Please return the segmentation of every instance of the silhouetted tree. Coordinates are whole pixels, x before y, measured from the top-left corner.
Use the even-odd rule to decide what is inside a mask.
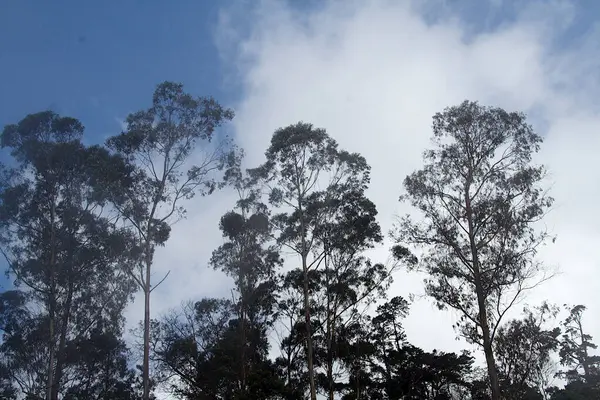
[[[276,271],[283,264],[276,245],[272,240],[270,217],[267,207],[260,203],[259,193],[243,175],[239,169],[233,169],[229,177],[239,196],[235,209],[227,213],[221,218],[220,228],[227,241],[214,251],[210,262],[213,267],[223,271],[234,279],[235,287],[235,307],[236,318],[232,321],[229,342],[237,345],[228,356],[235,360],[240,374],[233,375],[239,389],[235,398],[244,399],[258,398],[259,393],[253,391],[267,382],[259,382],[255,379],[277,380],[267,359],[269,347],[267,337],[274,321],[274,309],[276,301]]]
[[[391,274],[398,263],[387,266],[381,263],[372,263],[363,253],[382,241],[380,227],[376,220],[377,211],[375,205],[365,195],[367,181],[362,185],[348,184],[331,185],[326,193],[320,193],[321,199],[314,198],[312,206],[322,215],[313,232],[314,244],[324,252],[320,268],[314,270],[314,286],[311,290],[314,304],[312,308],[313,337],[315,345],[315,362],[317,369],[317,380],[329,399],[333,400],[338,384],[334,371],[334,366],[338,376],[344,376],[343,365],[339,361],[339,349],[346,339],[343,334],[346,328],[358,322],[372,303],[385,297],[387,289],[391,281]]]
[[[586,307],[582,305],[578,305],[568,308],[569,314],[563,323],[563,334],[560,343],[560,363],[568,369],[557,374],[566,379],[568,384],[562,389],[554,387],[549,390],[551,400],[579,400],[600,398],[600,356],[590,354],[590,350],[598,348],[592,341],[592,336],[584,331],[582,318]]]
[[[275,331],[278,335],[280,355],[276,357],[275,363],[281,378],[285,383],[286,400],[299,400],[305,398],[306,388],[310,386],[307,365],[307,347],[304,305],[304,272],[298,267],[282,275],[279,280],[278,295],[278,301],[276,311],[278,319],[278,327]],[[315,290],[314,271],[309,274],[309,288]]]
[[[343,399],[351,399],[360,398],[397,400],[408,399],[440,400],[445,399],[464,398],[470,386],[468,381],[473,360],[467,353],[460,355],[435,351],[430,353],[409,344],[401,322],[408,312],[408,302],[401,297],[395,297],[378,307],[376,316],[371,319],[371,324],[363,324],[369,328],[354,327],[355,331],[362,332],[356,338],[356,342],[348,347],[347,362],[361,367],[353,369],[344,394]],[[363,360],[356,364],[355,357]]]
[[[154,327],[154,338],[152,343],[154,350],[153,359],[158,362],[159,370],[168,381],[173,393],[188,400],[229,399],[273,399],[281,389],[274,367],[268,359],[268,343],[262,331],[250,329],[246,330],[246,339],[248,343],[240,343],[241,338],[237,316],[238,312],[236,305],[226,299],[204,299],[195,303],[188,303],[178,313],[175,309],[156,323]],[[240,349],[246,345],[245,360],[245,370],[242,374],[240,362]],[[245,386],[241,387],[243,378]]]
[[[119,335],[123,321],[122,312],[135,287],[123,268],[131,263],[130,238],[126,231],[115,228],[114,215],[105,210],[107,190],[115,181],[126,182],[129,172],[122,159],[97,146],[87,147],[82,144],[83,127],[79,121],[49,112],[28,115],[17,124],[5,126],[2,135],[2,146],[9,149],[16,165],[11,169],[6,167],[0,199],[0,247],[9,267],[9,275],[15,278],[16,290],[4,293],[4,300],[13,305],[5,310],[14,310],[3,316],[5,323],[1,348],[3,362],[21,392],[32,398],[42,397],[48,400],[57,400],[61,395],[82,385],[81,380],[71,378],[81,372],[81,365],[70,357],[73,343],[90,339],[91,332],[101,328]]]
[[[545,303],[533,310],[525,309],[525,319],[512,320],[498,329],[494,346],[500,379],[500,385],[505,399],[543,399],[545,395],[545,389],[550,385],[549,379],[555,375],[554,364],[551,357],[553,352],[557,350],[559,343],[560,328],[545,329],[545,325],[549,319],[555,317],[559,310]]]
[[[397,238],[400,242],[420,246],[424,251],[419,264],[430,274],[425,289],[437,302],[440,307],[450,307],[460,312],[462,317],[458,325],[460,333],[471,342],[481,345],[484,351],[494,400],[501,398],[493,346],[496,331],[505,313],[515,302],[523,291],[537,284],[542,267],[535,259],[536,250],[549,236],[544,232],[536,232],[532,225],[541,219],[552,202],[540,185],[544,177],[544,168],[531,163],[532,154],[537,151],[542,140],[526,122],[524,114],[507,112],[501,109],[484,107],[475,102],[464,101],[461,105],[448,108],[433,117],[433,149],[424,153],[425,166],[407,177],[404,182],[406,193],[400,200],[409,202],[422,213],[423,219],[418,221],[406,216],[400,221]]]
[[[316,129],[310,124],[300,122],[276,131],[265,154],[267,161],[259,167],[250,171],[254,178],[266,184],[270,190],[269,201],[272,206],[281,210],[272,219],[280,244],[300,256],[303,279],[303,305],[307,368],[308,374],[310,398],[316,400],[317,390],[315,375],[313,336],[311,320],[311,307],[310,274],[322,265],[326,250],[319,242],[317,230],[321,222],[336,211],[331,208],[332,199],[341,199],[348,193],[360,193],[369,183],[369,167],[362,156],[338,149],[338,144],[322,129]]]
[[[598,348],[592,341],[592,336],[584,331],[582,318],[586,307],[582,305],[577,305],[569,309],[569,315],[562,324],[564,331],[560,345],[560,355],[561,365],[571,368],[563,373],[562,375],[570,381],[582,379],[588,382],[600,378],[600,356],[591,355],[589,350]]]
[[[112,201],[137,237],[143,259],[131,274],[143,292],[145,301],[144,322],[143,366],[144,400],[148,400],[150,380],[149,375],[150,294],[162,281],[152,285],[151,272],[155,247],[165,244],[169,236],[171,223],[184,216],[185,210],[181,205],[182,200],[189,199],[196,194],[208,195],[221,186],[219,172],[236,162],[237,158],[230,140],[224,134],[214,132],[221,124],[233,118],[233,111],[224,108],[210,97],[196,98],[185,92],[181,84],[165,82],[158,85],[154,92],[151,108],[128,115],[126,122],[126,131],[107,140],[107,146],[125,157],[137,167],[136,182],[128,187],[116,188]]]

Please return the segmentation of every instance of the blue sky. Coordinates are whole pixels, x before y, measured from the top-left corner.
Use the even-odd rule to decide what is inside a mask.
[[[120,127],[115,118],[124,118],[126,114],[148,105],[154,86],[161,81],[170,80],[182,82],[191,93],[210,94],[226,101],[229,96],[221,85],[221,68],[217,51],[212,41],[219,1],[93,1],[25,1],[3,2],[0,18],[0,86],[2,93],[0,100],[0,124],[15,122],[28,113],[49,108],[59,113],[78,117],[88,129],[86,135],[90,141],[111,133],[117,133]]]
[[[219,9],[228,5],[231,0],[180,0],[169,2],[158,0],[102,1],[91,2],[74,0],[54,1],[25,1],[1,2],[0,11],[0,125],[16,122],[29,113],[48,109],[78,118],[85,124],[87,140],[96,141],[108,134],[117,133],[120,127],[115,118],[124,118],[128,113],[147,106],[155,85],[166,80],[181,82],[189,92],[200,95],[212,95],[225,104],[231,102],[236,98],[235,83],[223,84],[224,70],[215,42],[215,38]]]
[[[24,1],[3,2],[0,9],[0,125],[15,122],[28,113],[48,109],[79,118],[87,128],[86,140],[95,141],[119,130],[118,118],[147,105],[154,86],[164,80],[180,81],[192,93],[213,95],[222,102],[233,103],[240,95],[234,82],[223,83],[224,68],[214,40],[219,8],[224,7],[232,1],[204,0],[180,0],[169,2],[158,0],[105,1],[95,2],[70,0],[58,1]],[[503,0],[499,6],[481,0],[447,0],[426,9],[429,20],[434,21],[448,10],[459,15],[466,24],[468,33],[485,31],[513,21],[517,10],[514,0]],[[597,16],[598,2],[593,0],[575,0],[578,5],[577,22],[571,25],[568,37],[582,33]],[[313,8],[319,2],[315,0],[289,0],[295,9]]]

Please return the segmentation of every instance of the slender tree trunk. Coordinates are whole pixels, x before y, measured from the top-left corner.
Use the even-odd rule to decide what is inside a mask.
[[[143,372],[142,376],[143,384],[143,400],[150,400],[149,358],[150,348],[150,306],[151,282],[151,268],[153,260],[153,221],[159,204],[165,190],[165,185],[168,175],[167,169],[169,164],[169,160],[170,148],[165,150],[166,153],[163,162],[163,172],[158,191],[154,197],[151,210],[149,214],[146,227],[145,246],[145,278],[143,290],[145,303],[144,308],[144,341],[143,345],[144,349],[143,360]],[[171,121],[171,115],[169,115],[169,125]]]
[[[501,392],[500,392],[498,375],[496,367],[489,327],[487,321],[487,313],[485,309],[485,304],[482,300],[479,300],[480,320],[483,336],[483,344],[486,361],[492,392],[492,400],[501,400]]]
[[[306,255],[302,255],[302,259],[304,274],[304,296],[305,318],[306,329],[307,339],[306,337],[307,345],[307,359],[310,387],[310,396],[311,400],[317,400],[313,361],[313,348],[312,335],[310,311],[309,294],[309,279],[306,259]]]
[[[54,341],[55,329],[54,318],[55,307],[51,304],[50,307],[49,336],[50,334],[49,343],[49,354],[47,370],[47,378],[46,399],[51,400],[53,391],[53,384],[54,380],[53,376],[55,356],[55,345]],[[54,298],[50,301],[54,304]],[[53,294],[50,296],[54,297]]]
[[[64,364],[66,356],[66,339],[70,317],[70,313],[72,304],[73,286],[72,282],[70,279],[68,289],[67,298],[65,302],[63,318],[62,318],[60,330],[60,336],[58,350],[56,356],[56,365],[52,388],[51,400],[58,400],[61,379],[62,379]]]
[[[478,303],[479,313],[479,323],[482,331],[484,352],[490,381],[492,395],[491,400],[500,400],[501,398],[498,375],[496,367],[492,344],[492,340],[489,327],[486,305],[486,300],[481,280],[481,271],[479,263],[476,239],[475,237],[470,194],[470,189],[471,179],[469,178],[465,187],[465,201],[470,247],[473,266],[475,289]]]
[[[328,348],[327,353],[327,377],[329,388],[328,387],[329,393],[329,400],[334,400],[334,388],[333,369],[333,365],[332,344],[331,332],[329,330],[332,328],[328,328],[328,334],[327,344]],[[328,326],[330,323],[328,320]]]
[[[333,365],[332,342],[332,332],[330,331],[331,327],[328,327],[328,331],[327,333],[328,337],[327,342],[328,349],[327,350],[327,377],[329,388],[328,387],[329,393],[329,400],[334,400],[334,388],[333,369]],[[330,325],[330,321],[328,319],[327,323]]]
[[[358,365],[355,366],[356,382],[356,389],[355,387],[356,395],[356,399],[354,400],[359,400],[361,396],[359,395],[361,394],[360,389],[361,391],[360,380],[361,376],[360,374],[362,370],[361,360],[360,347],[358,342],[357,341],[356,348],[356,361]]]
[[[385,348],[385,346],[383,346],[384,357],[385,361],[384,360],[385,374],[385,393],[387,394],[388,398],[391,398],[392,377],[389,358],[388,354]]]
[[[52,200],[51,209],[51,231],[50,244],[51,248],[50,263],[50,281],[49,316],[49,353],[47,377],[46,399],[51,400],[54,379],[53,375],[55,359],[55,351],[56,351],[54,339],[55,333],[56,296],[55,279],[55,268],[56,256],[55,241],[56,237],[55,230],[55,214],[56,206],[53,198]]]
[[[310,400],[317,400],[316,393],[316,387],[314,374],[313,355],[313,347],[311,323],[310,305],[309,298],[309,275],[307,259],[308,255],[308,252],[306,240],[306,230],[303,212],[302,203],[300,200],[298,203],[298,210],[301,216],[300,218],[301,230],[301,251],[302,265],[304,276],[304,285],[303,289],[304,301],[305,315],[307,351],[307,361],[309,377],[310,391]]]
[[[143,367],[143,400],[150,400],[149,360],[150,344],[150,294],[151,288],[150,284],[151,274],[151,260],[150,247],[148,243],[147,247],[146,262],[144,297],[145,302],[144,313],[144,320]]]
[[[587,346],[585,346],[584,333],[582,325],[581,319],[579,316],[577,319],[577,323],[581,339],[581,346],[583,349],[583,360],[581,360],[581,363],[584,370],[584,375],[586,382],[589,382],[590,378],[590,376],[588,356]]]
[[[328,390],[329,400],[334,400],[334,390],[333,367],[333,356],[332,352],[333,340],[333,332],[334,328],[333,326],[335,317],[332,318],[333,311],[331,309],[330,282],[329,280],[330,278],[329,270],[327,260],[325,260],[325,264],[326,268],[325,273],[326,273],[327,297],[326,333],[327,337],[327,374]]]
[[[291,387],[291,380],[292,360],[292,344],[291,339],[288,344],[287,359],[287,385]],[[292,332],[294,326],[291,314],[290,316],[290,332]]]
[[[245,294],[242,292],[241,298],[242,296],[241,303],[241,319],[240,323],[241,327],[241,389],[242,393],[246,393],[246,337],[245,314],[245,305],[244,298]]]
[[[246,251],[246,243],[245,236],[241,238],[238,257],[239,267],[239,271],[238,290],[240,294],[239,328],[240,348],[240,393],[246,394],[247,379],[246,362],[246,315],[246,287],[247,289],[245,271],[244,258]],[[243,219],[246,220],[247,216],[244,208],[242,208],[241,213]]]

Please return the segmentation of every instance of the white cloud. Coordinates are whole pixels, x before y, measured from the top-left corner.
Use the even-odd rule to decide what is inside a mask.
[[[434,24],[429,23],[406,1],[330,1],[318,11],[300,13],[277,1],[262,1],[250,14],[252,22],[249,33],[235,30],[236,19],[224,12],[222,30],[235,40],[219,42],[227,61],[233,62],[242,81],[243,95],[236,108],[235,130],[251,164],[260,162],[271,135],[276,128],[303,120],[324,128],[347,149],[362,152],[373,167],[370,195],[380,209],[380,221],[386,230],[390,228],[396,214],[408,210],[397,202],[403,177],[421,165],[421,152],[429,143],[431,115],[447,106],[457,104],[466,98],[529,113],[531,122],[547,139],[540,157],[552,172],[553,194],[557,198],[556,208],[546,222],[558,236],[557,243],[544,250],[544,258],[549,264],[561,266],[563,274],[530,295],[526,302],[535,303],[545,298],[557,303],[585,303],[589,308],[586,322],[592,334],[600,340],[600,324],[594,317],[600,311],[595,295],[600,287],[597,281],[600,276],[595,249],[600,237],[594,202],[600,193],[599,176],[593,165],[600,114],[590,101],[597,93],[597,85],[581,86],[580,71],[589,72],[594,65],[589,52],[595,50],[591,39],[568,51],[554,49],[552,33],[568,27],[575,15],[575,7],[567,1],[535,1],[521,11],[515,21],[502,24],[494,31],[469,36],[459,17],[451,14]],[[429,301],[423,300],[415,304],[407,323],[409,338],[427,348],[459,349],[465,344],[455,342],[451,325],[457,316],[436,311]],[[420,276],[400,274],[393,291],[402,295],[422,291]],[[378,256],[386,257],[383,248]]]
[[[555,303],[583,303],[589,307],[585,323],[592,334],[600,341],[599,303],[600,275],[597,246],[600,241],[600,214],[596,213],[595,201],[600,194],[600,174],[594,164],[594,153],[599,146],[600,110],[591,101],[598,96],[597,78],[583,85],[580,73],[593,71],[595,43],[591,38],[568,50],[553,49],[551,32],[572,22],[575,9],[566,1],[537,2],[534,8],[524,9],[517,19],[491,32],[466,36],[464,25],[457,16],[446,16],[434,24],[429,23],[406,1],[342,1],[337,0],[313,12],[293,10],[280,1],[262,1],[253,8],[223,10],[218,43],[223,57],[234,72],[229,78],[239,78],[243,91],[236,108],[234,130],[250,165],[260,163],[274,129],[303,120],[327,129],[345,149],[361,152],[372,165],[372,183],[369,194],[378,207],[384,232],[391,228],[395,216],[409,210],[397,202],[405,176],[421,165],[421,154],[428,144],[432,114],[467,99],[529,113],[533,124],[547,139],[540,156],[552,173],[555,209],[546,222],[559,239],[542,252],[545,261],[562,269],[562,275],[534,291],[526,301],[533,304],[546,298]],[[189,219],[174,228],[172,238],[157,256],[157,271],[173,270],[169,278],[153,295],[153,316],[194,296],[228,295],[229,280],[220,273],[210,271],[206,266],[210,253],[221,241],[217,226],[218,218],[234,202],[229,193],[190,202]],[[464,349],[464,343],[456,343],[451,326],[457,315],[436,310],[428,300],[416,302],[406,323],[409,339],[424,348],[450,350]],[[421,277],[411,274],[398,274],[392,292],[402,295],[422,292]],[[142,315],[139,300],[127,314],[138,320]],[[375,253],[376,261],[386,261],[385,248]],[[237,29],[242,15],[247,26]]]

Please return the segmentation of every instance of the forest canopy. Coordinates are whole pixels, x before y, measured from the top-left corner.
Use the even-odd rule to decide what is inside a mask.
[[[398,172],[405,177],[400,200],[415,212],[399,218],[389,236],[394,242],[386,259],[371,259],[369,250],[383,245],[386,233],[382,231],[376,204],[368,196],[372,170],[365,156],[341,147],[329,132],[303,120],[275,130],[260,165],[246,165],[243,151],[222,129],[235,115],[213,98],[190,95],[180,83],[162,82],[144,108],[128,116],[124,129],[100,144],[88,145],[81,121],[49,111],[35,112],[3,128],[0,144],[11,156],[0,167],[0,248],[12,286],[0,293],[0,398],[8,400],[150,400],[159,389],[185,400],[299,399],[448,400],[579,400],[600,398],[600,356],[586,326],[585,305],[554,305],[550,301],[525,308],[517,319],[521,299],[552,276],[537,256],[539,247],[552,241],[551,233],[538,228],[554,202],[545,180],[546,167],[532,162],[544,142],[523,114],[466,100],[433,115],[431,147],[424,151],[421,169]],[[152,319],[152,292],[170,276],[154,276],[155,249],[169,246],[169,237],[190,206],[219,191],[235,192],[236,200],[218,222],[223,241],[203,263],[231,279],[233,291],[212,299],[200,291],[180,307]],[[402,326],[412,307],[408,294],[389,290],[396,270],[426,272],[425,292],[433,303],[458,315],[455,333],[478,350],[486,363],[478,364],[472,351],[458,353],[415,347]],[[139,344],[126,340],[125,309],[136,293],[143,293],[144,315],[140,315]]]

